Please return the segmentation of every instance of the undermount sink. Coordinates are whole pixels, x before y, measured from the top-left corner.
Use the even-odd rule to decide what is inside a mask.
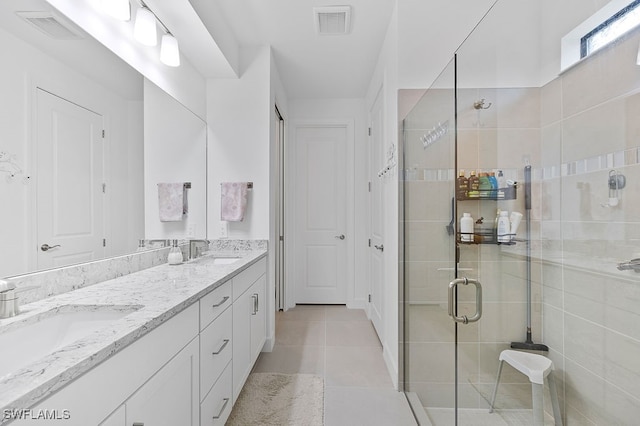
[[[224,265],[233,263],[241,259],[240,257],[214,257],[213,261],[214,265]]]
[[[0,364],[0,379],[87,336],[92,333],[138,310],[141,306],[129,305],[93,305],[89,306],[73,305],[65,305],[25,319],[0,328],[0,346],[3,360]]]

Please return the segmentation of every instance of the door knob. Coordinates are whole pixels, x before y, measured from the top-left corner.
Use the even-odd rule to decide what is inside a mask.
[[[344,240],[345,239],[345,235],[343,234],[342,234],[338,236],[335,236],[336,239]]]
[[[384,251],[384,247],[382,243],[381,245],[374,245],[374,246],[377,250]]]
[[[60,247],[61,247],[60,245],[56,245],[50,246],[49,245],[45,243],[40,247],[41,251],[43,251],[45,252],[53,248]]]

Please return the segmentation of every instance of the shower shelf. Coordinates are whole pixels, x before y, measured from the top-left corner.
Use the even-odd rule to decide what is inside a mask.
[[[462,235],[469,235],[465,233],[458,232],[457,239],[457,244],[468,245],[490,244],[497,245],[515,245],[516,243],[515,234],[507,234],[511,237],[511,241],[507,242],[498,242],[496,234],[492,231],[488,231],[482,232],[475,232],[472,234],[473,241],[462,241]]]
[[[456,196],[457,201],[478,200],[513,200],[517,198],[517,187],[518,186],[514,185],[507,188],[499,189],[483,190],[479,191],[479,195],[475,197],[458,194]]]

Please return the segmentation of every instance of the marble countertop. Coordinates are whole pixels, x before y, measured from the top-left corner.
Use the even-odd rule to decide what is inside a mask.
[[[265,256],[267,251],[263,249],[235,251],[209,251],[202,257],[176,266],[165,264],[21,306],[21,313],[15,317],[0,320],[0,335],[24,324],[38,322],[42,317],[58,310],[87,312],[109,305],[115,310],[123,310],[126,315],[45,357],[39,359],[16,371],[0,376],[0,412],[6,409],[24,409],[32,406],[160,325]],[[241,259],[230,264],[214,264],[213,257],[240,257]],[[2,358],[2,349],[0,349],[0,363]]]

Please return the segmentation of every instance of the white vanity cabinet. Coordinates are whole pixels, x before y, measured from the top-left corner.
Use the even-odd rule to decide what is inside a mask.
[[[50,424],[116,426],[173,426],[224,425],[243,386],[264,344],[266,336],[266,258],[262,258],[185,309],[31,408],[32,411],[43,410],[69,413],[68,420],[50,419],[17,420],[11,425],[45,425]]]
[[[233,330],[233,398],[235,402],[264,344],[266,336],[266,260],[265,258],[234,278]]]

